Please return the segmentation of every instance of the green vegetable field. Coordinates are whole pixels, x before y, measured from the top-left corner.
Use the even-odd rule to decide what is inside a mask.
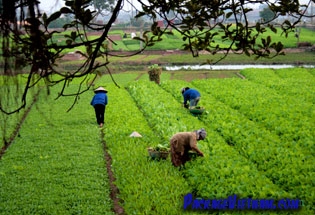
[[[96,86],[104,86],[108,91],[108,104],[105,115],[105,126],[100,129],[96,123],[93,108],[89,105],[93,95],[93,91],[82,94],[71,111],[67,112],[74,100],[70,97],[63,97],[55,100],[60,88],[54,86],[48,96],[45,89],[30,94],[30,110],[13,141],[0,158],[0,214],[111,214],[146,215],[213,214],[301,214],[306,215],[315,214],[315,69],[294,68],[292,69],[245,69],[240,72],[246,79],[235,78],[215,79],[196,79],[190,82],[182,80],[170,80],[170,75],[162,72],[160,85],[150,82],[148,76],[143,76],[138,80],[138,74],[134,73],[115,74],[114,78],[120,87],[115,86],[108,75],[104,75],[97,80]],[[224,199],[236,194],[238,198],[267,199],[299,199],[301,204],[299,210],[263,210],[259,211],[243,210],[185,211],[183,207],[185,194],[191,193],[198,199]],[[186,164],[185,168],[181,170],[172,166],[170,158],[158,161],[149,159],[147,148],[167,144],[173,134],[183,131],[191,131],[205,127],[207,134],[206,140],[198,142],[198,146],[205,156],[196,158]],[[182,96],[179,90],[185,86],[198,89],[201,93],[200,105],[207,110],[200,116],[194,116],[182,107]],[[17,116],[1,116],[1,127],[8,126],[4,139],[8,139],[21,119],[22,112]],[[79,82],[74,82],[67,88],[68,92],[75,92]],[[142,137],[128,137],[134,131],[140,133]],[[1,81],[2,87],[9,82]],[[37,97],[31,106],[32,97]]]

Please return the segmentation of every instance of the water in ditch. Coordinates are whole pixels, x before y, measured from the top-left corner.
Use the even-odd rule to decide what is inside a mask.
[[[191,65],[171,66],[167,66],[164,68],[168,71],[185,70],[240,70],[248,68],[268,68],[273,69],[290,68],[299,67],[310,68],[314,68],[315,66],[315,65],[298,65],[300,66],[283,64],[281,65]]]

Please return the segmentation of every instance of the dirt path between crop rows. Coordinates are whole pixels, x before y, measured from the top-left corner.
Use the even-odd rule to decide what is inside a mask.
[[[101,139],[103,147],[104,154],[104,158],[106,162],[106,166],[109,179],[110,187],[110,198],[112,199],[113,203],[113,210],[115,214],[121,215],[125,214],[124,210],[119,204],[121,200],[118,197],[119,191],[114,182],[116,180],[112,171],[111,168],[112,159],[108,152],[108,149],[106,145],[106,141],[104,139],[105,134],[104,133],[102,128],[101,130]]]

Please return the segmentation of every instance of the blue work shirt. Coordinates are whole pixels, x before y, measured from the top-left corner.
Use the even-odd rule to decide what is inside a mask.
[[[97,104],[101,104],[105,106],[106,106],[108,102],[107,95],[105,92],[97,92],[94,96],[90,104],[93,106]]]
[[[192,99],[196,99],[196,98],[200,97],[200,93],[195,89],[190,89],[186,90],[183,94],[184,100],[184,104],[185,104]]]

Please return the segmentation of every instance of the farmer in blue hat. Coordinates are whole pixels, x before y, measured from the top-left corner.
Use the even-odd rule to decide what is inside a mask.
[[[181,89],[181,93],[182,93],[184,99],[183,106],[186,108],[197,106],[197,105],[200,100],[200,96],[201,96],[198,90],[187,87],[185,87]],[[189,105],[186,103],[189,102]]]
[[[108,102],[107,93],[108,91],[102,87],[100,87],[94,90],[95,95],[93,97],[91,102],[90,103],[94,108],[97,122],[100,127],[103,127],[104,123],[105,113],[105,109]]]

